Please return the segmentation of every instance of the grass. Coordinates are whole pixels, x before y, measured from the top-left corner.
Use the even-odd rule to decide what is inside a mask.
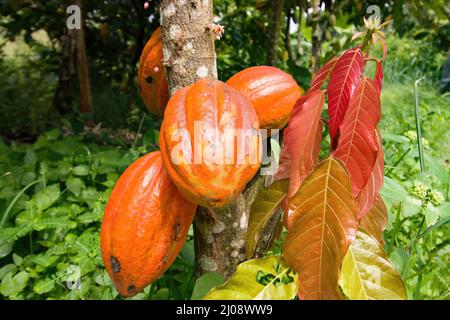
[[[416,131],[414,85],[418,73],[404,68],[404,74],[386,78],[382,94],[382,120],[380,124],[384,144],[386,174],[391,180],[386,181],[382,195],[389,198],[395,198],[402,201],[386,201],[389,209],[389,226],[385,233],[386,248],[392,260],[404,279],[410,299],[450,299],[450,294],[450,258],[448,254],[450,249],[449,204],[449,172],[450,132],[448,124],[450,120],[450,112],[448,108],[450,96],[439,93],[437,82],[429,77],[420,83],[420,111],[425,159],[425,172],[421,174]],[[429,196],[442,195],[440,205],[431,204]],[[394,70],[388,63],[386,70]],[[404,192],[403,197],[394,190]]]

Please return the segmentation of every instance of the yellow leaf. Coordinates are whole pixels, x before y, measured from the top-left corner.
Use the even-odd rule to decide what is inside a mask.
[[[319,165],[303,183],[295,195],[289,199],[289,229],[283,247],[283,255],[288,263],[299,275],[299,299],[340,299],[341,297],[338,291],[338,282],[341,263],[350,243],[356,234],[358,207],[352,193],[348,174],[342,162],[330,157],[323,161]]]
[[[344,259],[342,267],[340,282],[341,287],[345,295],[352,300],[407,300],[407,294],[404,285],[400,276],[393,265],[388,259],[387,255],[381,245],[375,239],[363,232],[358,232],[356,238],[352,243]]]
[[[203,299],[206,300],[292,300],[296,295],[298,288],[298,278],[294,271],[293,272],[280,256],[273,256],[262,259],[256,259],[247,261],[239,265],[234,275],[224,284],[211,290]]]
[[[276,211],[279,206],[286,195],[289,184],[288,179],[275,182],[268,187],[261,189],[253,203],[250,210],[248,230],[246,236],[246,253],[247,259],[252,259],[262,231]]]

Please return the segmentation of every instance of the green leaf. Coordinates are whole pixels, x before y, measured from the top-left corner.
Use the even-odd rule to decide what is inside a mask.
[[[69,191],[73,193],[75,196],[79,197],[81,194],[82,190],[86,188],[84,181],[79,178],[73,177],[69,177],[66,181],[66,185]]]
[[[407,251],[403,248],[397,248],[393,250],[393,251],[390,255],[390,260],[394,265],[398,271],[402,273],[409,258]]]
[[[12,278],[12,273],[8,273],[2,280],[0,284],[0,293],[4,296],[10,297],[15,295],[19,293],[27,286],[29,279],[29,275],[27,272],[23,271],[17,274],[13,277]]]
[[[125,159],[123,158],[124,156],[120,151],[116,150],[110,150],[108,151],[102,152],[92,156],[93,159],[99,159],[100,162],[102,166],[105,166],[120,167],[129,165],[131,163],[131,159]]]
[[[53,184],[41,190],[35,195],[37,209],[40,213],[41,212],[50,207],[58,198],[60,194],[60,189],[59,184]]]
[[[286,195],[289,185],[289,180],[283,180],[275,182],[267,188],[262,188],[258,194],[250,209],[248,229],[246,236],[246,253],[247,259],[251,259],[253,256],[261,234],[264,228],[275,213],[277,209]]]
[[[441,219],[443,219],[447,217],[450,213],[450,202],[447,202],[438,207],[433,206],[430,202],[425,209],[425,220],[427,227],[428,227],[435,224],[436,223]]]
[[[45,134],[44,134],[47,139],[52,141],[56,140],[60,137],[61,133],[61,131],[57,128],[56,128],[49,131],[45,132]]]
[[[5,153],[9,152],[9,148],[7,144],[5,143],[1,137],[0,138],[0,153],[7,154]]]
[[[401,135],[391,134],[387,133],[383,133],[383,140],[385,141],[389,141],[398,143],[403,144],[409,144],[410,142],[411,141],[407,138]]]
[[[31,167],[36,165],[35,164],[37,163],[37,157],[35,153],[32,149],[27,149],[26,153],[24,157],[24,162],[27,167]]]
[[[168,300],[170,296],[170,292],[169,288],[161,288],[152,296],[152,300]]]
[[[194,267],[195,263],[195,262],[194,241],[186,241],[180,253],[181,256],[187,264],[193,267]]]
[[[59,258],[58,256],[53,256],[42,254],[34,257],[33,256],[32,262],[44,268],[47,268],[55,263]]]
[[[43,135],[40,135],[37,140],[33,145],[33,149],[36,150],[43,148],[48,146],[49,142],[48,138]]]
[[[96,284],[100,285],[101,286],[108,286],[112,285],[112,283],[111,279],[107,273],[108,272],[104,271],[102,273],[97,275],[95,279]]]
[[[102,184],[109,188],[113,188],[116,183],[119,177],[119,175],[117,173],[113,172],[107,174],[107,180],[104,182]]]
[[[203,275],[198,279],[196,281],[192,295],[191,300],[200,300],[213,288],[217,286],[222,285],[225,281],[224,277],[220,274],[216,272],[210,272]]]
[[[425,158],[427,167],[431,173],[435,175],[437,177],[445,184],[450,184],[450,177],[448,173],[448,170],[445,169],[446,165],[444,161],[442,160],[440,161],[430,156],[426,156]]]
[[[397,203],[405,199],[408,195],[408,193],[404,187],[399,183],[395,180],[392,179],[388,177],[384,177],[384,182],[383,187],[381,192],[383,200],[386,202],[388,208],[391,208],[393,204]]]
[[[80,166],[75,166],[72,170],[73,174],[79,176],[85,176],[89,175],[90,170],[88,166],[86,165],[78,165]]]
[[[14,253],[13,254],[12,256],[14,264],[17,266],[18,266],[22,265],[23,261],[23,258],[18,255]]]
[[[289,267],[280,256],[272,256],[262,259],[256,259],[247,261],[239,265],[234,275],[224,284],[211,290],[203,299],[206,300],[291,300],[296,296],[298,289],[298,276]]]
[[[12,274],[16,273],[17,269],[16,265],[14,264],[8,264],[0,268],[0,280],[2,280],[8,273],[12,273]]]
[[[33,291],[39,295],[47,293],[53,290],[55,286],[55,280],[47,277],[46,278],[38,280],[33,287]]]
[[[352,243],[343,261],[341,272],[340,285],[345,295],[351,300],[403,300],[407,299],[406,290],[400,276],[388,258],[384,250],[378,242],[378,241],[363,232],[359,231],[355,239]]]
[[[52,151],[64,156],[67,155],[74,155],[76,150],[73,148],[73,144],[66,143],[69,141],[63,140],[59,140],[54,142],[48,148],[52,150]]]
[[[388,208],[391,209],[394,204],[403,203],[403,214],[406,218],[417,214],[420,210],[422,205],[421,201],[415,198],[411,197],[404,187],[398,182],[388,177],[384,177],[384,184],[381,193],[383,200],[385,201]]]
[[[2,228],[4,229],[0,229],[0,258],[2,258],[10,254],[13,248],[14,243],[16,239],[17,232],[17,228]]]
[[[22,186],[25,186],[31,183],[36,180],[36,174],[32,171],[28,171],[23,174],[20,181]]]

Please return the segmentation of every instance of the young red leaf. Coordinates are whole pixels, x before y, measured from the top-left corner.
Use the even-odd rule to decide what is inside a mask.
[[[291,170],[290,185],[288,195],[291,196],[296,193],[300,185],[311,172],[317,164],[320,151],[320,147],[322,138],[322,132],[321,115],[325,101],[325,91],[319,90],[309,93],[304,99],[300,99],[294,108],[288,127],[284,130],[284,142],[291,161]]]
[[[289,199],[289,209],[291,213],[288,219],[288,232],[283,245],[283,255],[286,261],[299,275],[299,299],[340,299],[341,297],[338,291],[338,280],[342,261],[350,243],[355,237],[357,226],[356,218],[358,211],[357,205],[352,193],[348,173],[342,162],[332,156],[321,162],[318,166],[304,182],[294,196]]]
[[[381,62],[379,61],[377,61],[377,66],[376,68],[374,80],[377,88],[380,93],[382,89],[383,77],[383,66]]]
[[[338,57],[334,57],[328,61],[322,68],[320,71],[315,74],[310,88],[309,92],[314,92],[312,91],[320,90],[331,72],[334,68],[338,59]]]
[[[375,201],[378,196],[383,184],[384,178],[384,156],[382,148],[381,137],[379,130],[376,130],[376,136],[378,149],[377,156],[373,170],[370,177],[368,181],[360,193],[357,198],[358,204],[360,209],[358,218],[363,218],[371,209]]]
[[[281,149],[279,164],[279,165],[278,169],[274,176],[274,181],[278,181],[286,179],[290,179],[291,173],[291,158],[285,146]]]
[[[364,63],[363,55],[360,48],[358,47],[346,51],[338,60],[330,76],[328,87],[328,99],[329,129],[332,141],[335,139],[339,128],[347,110],[350,99],[356,87],[360,80]]]
[[[373,33],[372,36],[373,42],[376,46],[378,42],[378,35],[377,33]]]
[[[353,35],[351,41],[355,41],[354,40],[359,38],[365,34],[365,32],[361,31],[362,32],[358,32]]]
[[[375,135],[375,130],[379,121],[381,116],[380,105],[380,93],[377,89],[373,80],[364,77],[362,81],[357,86],[353,95],[350,100],[348,110],[340,128],[341,134],[338,141],[338,145],[334,153],[335,157],[343,161],[349,171],[352,184],[352,189],[355,196],[359,195],[372,173],[377,156],[378,146]]]

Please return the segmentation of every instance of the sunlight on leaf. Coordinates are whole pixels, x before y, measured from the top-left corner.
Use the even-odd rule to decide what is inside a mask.
[[[292,300],[296,295],[298,288],[298,279],[296,275],[283,260],[280,256],[273,256],[262,259],[256,259],[247,261],[239,265],[234,275],[224,284],[211,290],[203,299],[206,300]]]
[[[340,284],[345,295],[352,300],[403,300],[408,299],[404,285],[400,276],[388,258],[384,250],[378,242],[363,232],[358,232],[356,238],[352,243],[344,259],[341,274]]]

